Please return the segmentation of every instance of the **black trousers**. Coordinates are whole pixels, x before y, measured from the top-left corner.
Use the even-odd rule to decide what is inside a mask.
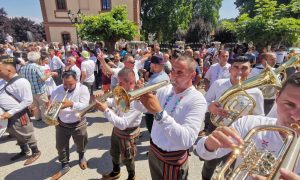
[[[153,114],[145,113],[146,126],[148,130],[149,133],[151,134],[152,127],[154,119],[154,115]]]

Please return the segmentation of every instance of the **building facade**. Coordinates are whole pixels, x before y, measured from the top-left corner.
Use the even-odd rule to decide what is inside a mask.
[[[40,0],[40,3],[43,17],[46,36],[48,42],[62,42],[60,43],[72,42],[76,43],[77,39],[76,28],[71,22],[68,15],[69,9],[74,15],[80,10],[82,14],[89,15],[95,15],[104,12],[110,11],[114,7],[120,5],[126,5],[128,12],[128,19],[134,22],[139,26],[140,24],[140,0]]]

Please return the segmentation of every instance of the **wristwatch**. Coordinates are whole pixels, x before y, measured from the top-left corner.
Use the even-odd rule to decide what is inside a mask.
[[[163,112],[165,111],[162,111],[154,114],[154,119],[157,121],[161,121],[163,117]]]

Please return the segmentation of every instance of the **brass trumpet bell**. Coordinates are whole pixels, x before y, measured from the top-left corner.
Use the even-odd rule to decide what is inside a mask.
[[[115,87],[113,91],[113,95],[115,103],[117,107],[117,109],[123,112],[128,112],[130,108],[130,102],[137,99],[141,96],[145,94],[156,90],[160,88],[169,84],[170,83],[166,80],[149,86],[147,86],[128,92],[122,87],[120,86]]]

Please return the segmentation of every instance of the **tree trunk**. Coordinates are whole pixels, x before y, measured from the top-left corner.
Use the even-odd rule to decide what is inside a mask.
[[[105,41],[105,46],[108,50],[108,54],[109,52],[110,54],[114,52],[115,51],[115,47],[116,41]]]

